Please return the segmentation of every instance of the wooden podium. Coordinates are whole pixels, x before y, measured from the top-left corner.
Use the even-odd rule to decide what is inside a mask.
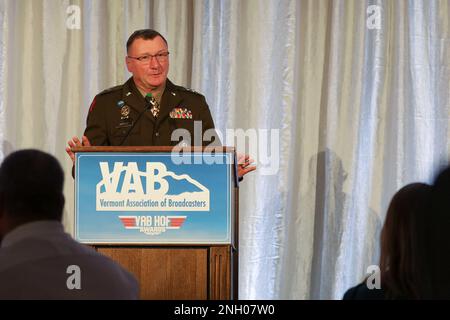
[[[173,147],[81,147],[72,149],[75,153],[75,237],[78,241],[91,245],[99,252],[110,257],[132,273],[140,283],[140,299],[181,300],[219,300],[238,299],[238,190],[235,149],[227,147],[214,148],[212,153],[202,148],[184,148],[174,151]],[[192,181],[201,191],[183,192],[179,195],[161,194],[163,187],[171,191],[172,186],[167,182],[170,177],[175,177],[174,183]],[[157,204],[156,198],[160,199],[159,206],[165,203],[184,204],[186,208],[173,207],[174,212],[167,208],[125,207],[125,203],[147,205]],[[191,163],[210,160],[225,159],[226,164]],[[184,195],[193,201],[171,201]],[[201,211],[196,211],[187,204],[199,205]],[[108,188],[115,192],[121,188],[121,194],[109,194]],[[197,194],[202,197],[203,201],[192,200]],[[159,168],[153,171],[152,163],[158,164]],[[138,201],[129,203],[127,196]],[[180,159],[192,162],[179,164]],[[164,227],[156,227],[158,220]],[[154,186],[161,187],[152,192]],[[146,167],[147,172],[140,171]],[[129,193],[123,192],[126,187]],[[185,232],[178,237],[177,233]],[[229,217],[224,217],[225,211]]]

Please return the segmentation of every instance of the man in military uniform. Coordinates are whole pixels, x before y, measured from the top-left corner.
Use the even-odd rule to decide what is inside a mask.
[[[136,86],[132,77],[123,85],[106,90],[96,96],[89,112],[85,134],[91,144],[100,146],[105,145],[117,146],[121,145],[136,146],[169,146],[180,142],[171,140],[172,132],[177,129],[186,129],[191,139],[186,142],[190,145],[208,145],[211,141],[202,143],[201,137],[194,139],[194,121],[201,121],[202,132],[196,133],[202,135],[205,130],[214,128],[214,124],[207,104],[203,96],[176,85],[167,80],[165,84],[165,89],[161,96],[152,96],[155,105],[160,108],[159,113],[156,118],[152,113],[152,102],[147,102]]]
[[[136,31],[131,35],[127,42],[127,55],[126,60],[127,68],[133,75],[125,84],[105,90],[95,97],[90,107],[87,119],[87,127],[81,141],[77,137],[73,137],[68,143],[66,151],[74,162],[74,155],[70,148],[78,146],[118,146],[122,145],[133,146],[169,146],[181,143],[193,146],[221,145],[214,128],[214,124],[209,108],[203,95],[182,87],[174,85],[167,77],[169,69],[169,54],[167,40],[155,30],[145,29]],[[240,178],[248,172],[255,170],[249,157],[240,157],[238,169]],[[175,132],[174,140],[171,134]]]

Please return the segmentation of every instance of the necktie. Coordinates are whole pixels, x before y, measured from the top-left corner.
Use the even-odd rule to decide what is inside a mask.
[[[151,102],[151,106],[150,110],[154,117],[157,118],[159,114],[160,110],[160,106],[159,104],[153,96],[151,98],[150,104]]]

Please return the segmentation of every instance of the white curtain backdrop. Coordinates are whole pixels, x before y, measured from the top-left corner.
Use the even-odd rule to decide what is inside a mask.
[[[396,190],[412,181],[430,181],[438,168],[448,162],[450,143],[449,122],[450,98],[450,0],[365,0],[209,0],[165,1],[0,0],[0,160],[14,149],[37,148],[54,154],[61,162],[66,172],[65,192],[67,201],[64,218],[67,231],[73,228],[73,181],[70,174],[71,164],[63,149],[71,136],[82,134],[89,105],[95,94],[106,88],[122,83],[129,77],[124,62],[126,40],[134,30],[151,27],[159,31],[168,39],[171,63],[169,78],[178,84],[190,87],[204,94],[210,106],[217,128],[279,129],[279,172],[273,175],[264,175],[261,169],[245,177],[240,189],[240,299],[340,299],[347,288],[356,284],[364,278],[368,266],[379,262],[379,236],[388,202]],[[67,8],[71,5],[79,6],[81,15],[80,29],[67,29]],[[379,25],[374,26],[369,5],[380,11]]]

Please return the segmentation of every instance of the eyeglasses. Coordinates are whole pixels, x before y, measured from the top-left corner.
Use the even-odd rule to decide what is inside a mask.
[[[162,52],[164,53],[160,53],[153,55],[148,54],[137,57],[126,56],[128,57],[128,58],[137,60],[142,63],[146,64],[150,63],[152,58],[154,57],[160,63],[166,62],[168,59],[169,52]]]

